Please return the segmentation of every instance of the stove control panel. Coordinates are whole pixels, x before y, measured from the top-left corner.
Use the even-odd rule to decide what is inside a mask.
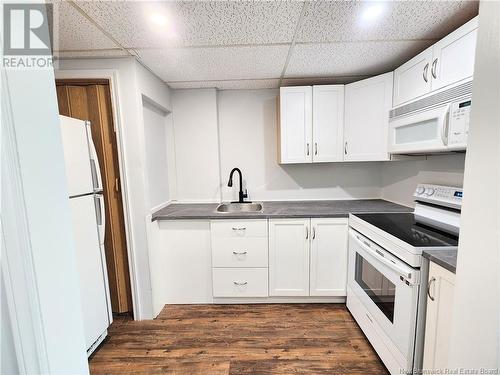
[[[414,197],[416,201],[434,204],[440,206],[448,207],[461,210],[463,192],[463,188],[426,184],[419,184],[415,190]]]

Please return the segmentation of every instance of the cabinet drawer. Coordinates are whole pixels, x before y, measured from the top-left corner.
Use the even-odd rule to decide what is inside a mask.
[[[212,263],[213,267],[268,267],[268,243],[267,238],[263,237],[245,238],[232,238],[214,237],[212,240]]]
[[[213,268],[213,297],[268,297],[268,268]]]
[[[215,220],[211,221],[211,229],[212,237],[233,237],[237,238],[246,237],[267,237],[267,219],[258,219],[256,220]]]

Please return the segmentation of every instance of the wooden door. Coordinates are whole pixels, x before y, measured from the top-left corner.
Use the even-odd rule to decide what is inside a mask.
[[[450,336],[453,307],[455,278],[455,274],[434,263],[431,262],[429,269],[429,286],[427,300],[426,320],[424,350],[423,365],[423,370],[440,370],[445,369],[447,365],[450,343]]]
[[[312,146],[311,142],[312,134],[312,86],[302,86],[300,87],[284,87],[280,89],[280,106],[279,143],[279,161],[281,164],[294,163],[308,163],[312,162]]]
[[[321,219],[311,219],[311,226],[312,230],[311,241],[310,268],[310,296],[346,296],[347,273],[348,261],[348,219],[342,218],[323,218]]]
[[[313,142],[311,146],[313,158],[313,162],[332,162],[343,161],[343,139],[344,117],[344,85],[322,85],[320,86],[313,86]]]
[[[392,107],[393,79],[393,73],[391,72],[360,81],[345,86],[345,113],[344,136],[345,147],[344,150],[344,161],[382,161],[389,160],[388,145],[389,112]]]
[[[121,191],[118,154],[116,135],[114,129],[109,82],[105,80],[84,81],[57,80],[56,84],[60,114],[91,122],[91,131],[101,169],[104,191],[106,223],[105,236],[105,249],[111,299],[112,311],[116,313],[132,312],[132,307],[131,291],[123,210],[123,204]]]
[[[394,72],[394,106],[398,106],[406,102],[410,101],[428,93],[431,91],[431,68],[433,52],[433,48],[431,46],[398,68]]]
[[[310,219],[270,219],[269,225],[269,296],[309,296],[309,262],[310,240],[311,231],[310,228]]]
[[[473,76],[478,23],[478,17],[476,17],[438,42],[433,47],[433,62],[431,67],[432,83],[432,90],[436,90],[458,82]]]

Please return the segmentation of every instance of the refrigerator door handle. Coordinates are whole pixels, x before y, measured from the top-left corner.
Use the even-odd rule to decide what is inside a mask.
[[[103,203],[104,198],[102,194],[95,194],[94,197],[95,204],[96,210],[96,215],[98,228],[98,232],[101,245],[102,244],[104,243],[105,233],[105,218],[104,211],[105,213],[104,201]]]
[[[100,168],[96,150],[94,143],[91,136],[90,124],[87,120],[87,137],[89,146],[90,156],[90,160],[92,176],[93,186],[95,192],[102,191],[103,187]]]

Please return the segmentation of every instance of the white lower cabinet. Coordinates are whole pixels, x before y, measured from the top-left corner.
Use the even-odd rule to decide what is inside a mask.
[[[238,268],[247,267],[268,267],[268,241],[267,237],[257,238],[228,238],[212,237],[212,267],[233,267]]]
[[[310,264],[310,296],[346,296],[347,269],[348,255],[348,223],[346,219],[342,218],[332,218],[330,219],[311,219],[312,234],[311,239]]]
[[[211,255],[210,236],[210,225],[208,220],[164,220],[148,222],[149,259],[154,318],[158,315],[166,304],[205,304],[213,302],[212,289]]]
[[[329,218],[325,219],[269,219],[269,295],[274,296],[346,296],[347,267],[347,244],[348,222],[346,218]]]
[[[450,342],[450,333],[452,317],[452,312],[454,292],[455,274],[432,262],[431,261],[429,271],[429,280],[427,302],[426,320],[423,363],[423,370],[442,370],[447,368],[449,346]]]
[[[213,283],[213,297],[268,297],[268,247],[267,220],[257,219],[253,220],[211,220],[212,277]]]
[[[310,226],[310,219],[269,219],[269,267],[270,271],[269,284],[269,294],[272,296],[309,296],[309,276]]]
[[[268,297],[268,268],[213,268],[213,293],[214,297]]]

